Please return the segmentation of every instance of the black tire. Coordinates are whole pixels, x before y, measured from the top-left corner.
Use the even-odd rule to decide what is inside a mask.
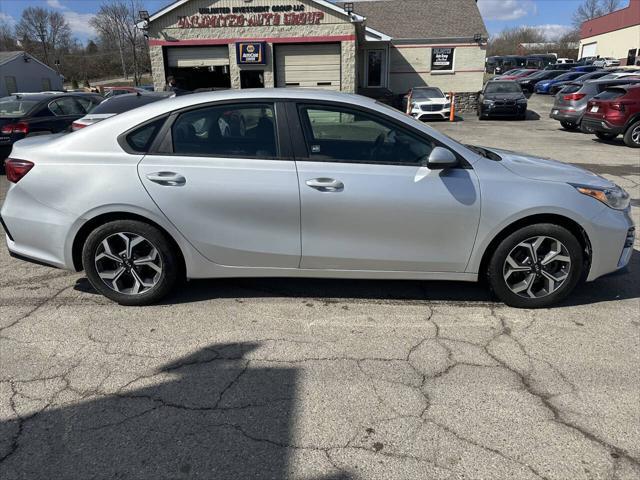
[[[604,141],[610,141],[616,138],[617,134],[602,132],[595,132],[596,137]]]
[[[183,271],[181,259],[172,242],[158,229],[144,222],[132,220],[117,220],[105,224],[98,227],[90,233],[83,247],[82,254],[82,264],[88,279],[92,286],[100,293],[106,297],[122,305],[133,306],[142,306],[152,304],[157,302],[168,294],[183,276]],[[107,285],[98,272],[96,256],[104,240],[119,233],[125,233],[143,237],[153,247],[157,250],[161,264],[161,269],[153,286],[147,290],[136,294],[122,293]],[[115,268],[119,268],[114,262]]]
[[[573,234],[563,227],[553,224],[536,224],[519,229],[501,241],[495,250],[488,264],[487,277],[490,288],[499,299],[509,306],[519,308],[541,308],[550,306],[559,302],[572,292],[577,284],[582,279],[584,267],[584,256],[582,246]],[[525,297],[513,292],[504,278],[503,272],[508,255],[522,242],[538,236],[549,237],[560,241],[565,247],[571,262],[568,275],[562,284],[552,293],[534,298]],[[543,277],[536,277],[534,283],[543,279]]]
[[[566,130],[573,131],[579,128],[577,124],[569,122],[565,121],[560,121],[561,126]]]
[[[629,127],[626,131],[623,139],[626,146],[633,148],[640,148],[640,120],[638,120]]]

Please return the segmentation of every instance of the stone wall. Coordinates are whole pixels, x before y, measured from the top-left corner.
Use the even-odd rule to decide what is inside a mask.
[[[477,111],[478,101],[479,96],[478,92],[461,92],[455,94],[455,109],[456,113],[474,113]]]

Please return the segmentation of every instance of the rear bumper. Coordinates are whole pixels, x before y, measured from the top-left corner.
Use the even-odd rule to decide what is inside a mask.
[[[567,110],[559,108],[553,108],[550,114],[550,118],[561,121],[569,122],[575,124],[580,124],[583,115],[582,111],[571,110]]]
[[[595,132],[609,133],[618,135],[624,132],[624,126],[612,124],[604,120],[583,116],[582,124],[587,130]]]
[[[11,185],[0,214],[7,234],[6,239],[8,250],[14,256],[23,257],[35,262],[66,269],[73,270],[73,261],[65,255],[65,245],[70,230],[74,224],[76,217],[52,208],[39,202],[21,189],[19,185]]]

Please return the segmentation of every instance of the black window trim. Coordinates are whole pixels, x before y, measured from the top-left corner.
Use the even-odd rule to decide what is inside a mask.
[[[304,129],[304,122],[301,116],[301,106],[319,106],[340,108],[357,111],[375,118],[382,118],[381,122],[391,124],[398,128],[406,130],[413,136],[433,143],[434,147],[441,147],[450,151],[455,155],[459,162],[457,169],[472,169],[471,165],[462,155],[452,148],[418,129],[394,118],[383,115],[379,112],[362,106],[343,102],[307,99],[292,99],[287,102],[287,116],[289,120],[289,124],[295,132],[293,137],[295,161],[352,164],[382,165],[409,167],[418,167],[422,166],[408,162],[384,162],[368,160],[324,159],[313,159],[309,155]]]
[[[284,110],[282,99],[266,97],[264,98],[252,98],[234,99],[213,101],[185,107],[167,113],[168,120],[158,132],[155,139],[146,155],[156,155],[174,157],[219,158],[278,161],[294,161],[287,119]],[[181,114],[206,108],[217,107],[222,107],[226,105],[243,105],[241,104],[258,105],[268,104],[273,106],[274,114],[277,155],[273,156],[258,157],[243,155],[186,154],[173,152],[172,127]],[[120,137],[126,137],[127,131]]]

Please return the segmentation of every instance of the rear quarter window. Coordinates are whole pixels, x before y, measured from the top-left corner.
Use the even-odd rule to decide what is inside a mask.
[[[124,143],[123,148],[130,153],[147,153],[149,150],[156,136],[167,118],[163,117],[152,122],[139,127],[127,134],[124,138]]]

